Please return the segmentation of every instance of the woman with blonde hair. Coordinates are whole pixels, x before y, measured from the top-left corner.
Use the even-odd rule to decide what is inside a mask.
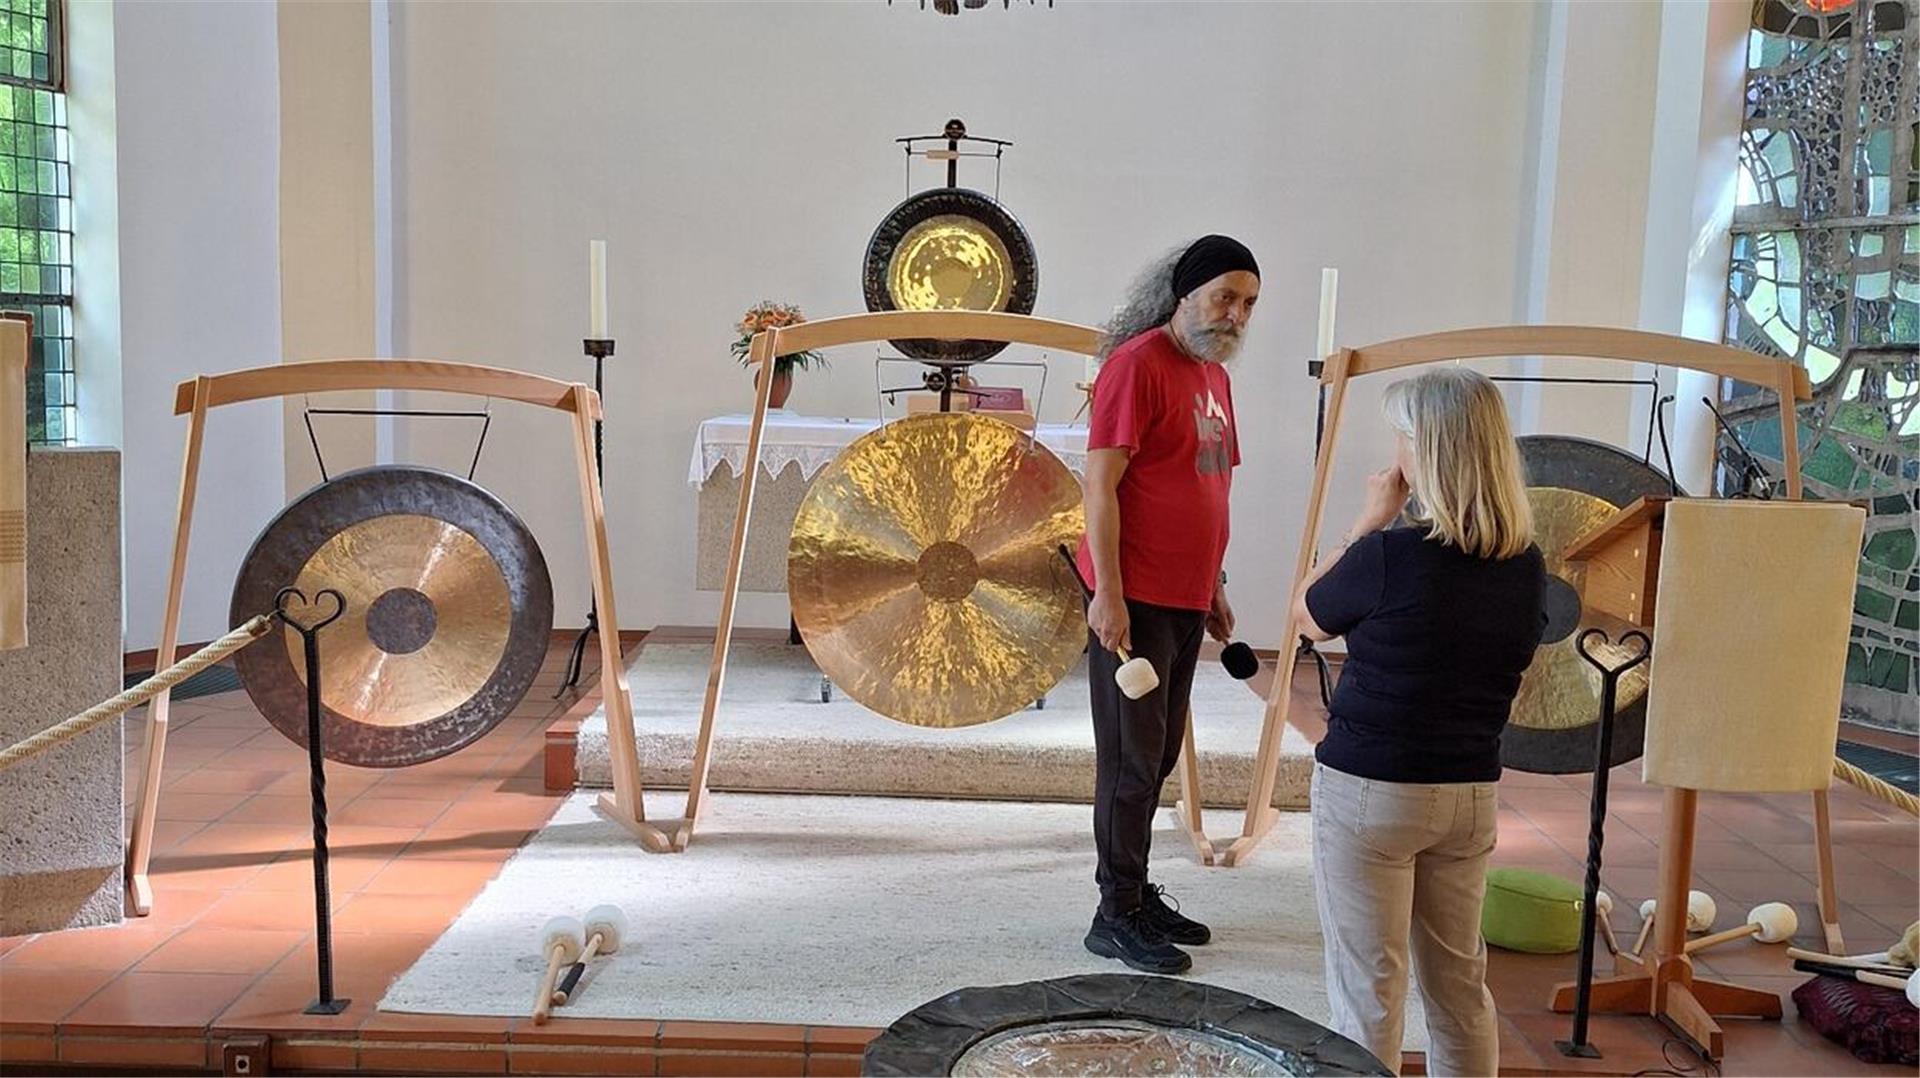
[[[1370,477],[1365,508],[1338,548],[1327,553],[1295,597],[1293,612],[1301,632],[1316,641],[1345,636],[1348,652],[1316,759],[1311,791],[1316,890],[1334,1030],[1369,1047],[1396,1074],[1400,1065],[1409,952],[1428,1018],[1428,1074],[1495,1075],[1499,1061],[1495,1006],[1485,986],[1485,948],[1479,931],[1487,862],[1495,843],[1501,732],[1521,679],[1543,634],[1544,559],[1535,545],[1522,468],[1500,393],[1486,376],[1449,366],[1389,386],[1382,405],[1397,436],[1396,464]],[[1393,527],[1412,496],[1414,525]]]

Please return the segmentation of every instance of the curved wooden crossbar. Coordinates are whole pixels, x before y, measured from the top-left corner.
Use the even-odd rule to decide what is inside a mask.
[[[1093,327],[1009,313],[962,311],[889,311],[828,318],[760,332],[750,341],[749,365],[765,366],[780,355],[824,347],[899,339],[986,340],[1027,344],[1082,355],[1094,355],[1102,333]],[[638,790],[640,777],[636,756],[630,753],[625,761],[615,757],[616,794],[600,798],[601,808],[636,834],[649,849],[685,850],[706,803],[716,715],[721,702],[750,519],[759,473],[764,430],[773,378],[758,378],[721,606],[683,817],[676,820],[645,822],[627,815],[616,801],[622,782]],[[630,714],[620,719],[608,712],[609,738],[632,746],[634,739]],[[631,769],[623,779],[621,768]]]
[[[899,339],[980,340],[1025,344],[1083,355],[1095,355],[1102,331],[1083,325],[1002,312],[952,311],[888,311],[829,318],[763,331],[755,337],[771,337],[774,356],[826,347]]]
[[[1730,347],[1676,336],[1610,327],[1551,325],[1460,329],[1391,340],[1353,349],[1341,349],[1326,358],[1319,377],[1329,390],[1326,418],[1292,584],[1285,600],[1290,612],[1293,595],[1312,568],[1349,382],[1361,375],[1444,361],[1522,356],[1581,357],[1683,367],[1768,386],[1784,401],[1811,399],[1811,384],[1804,369],[1793,363]],[[1282,733],[1290,717],[1292,684],[1297,663],[1288,660],[1299,630],[1289,613],[1283,638],[1282,661],[1270,692],[1255,764],[1255,778],[1240,835],[1222,853],[1220,862],[1230,867],[1246,861],[1278,817],[1271,806]],[[1796,407],[1780,408],[1784,475],[1789,498],[1802,495]]]
[[[382,390],[416,390],[458,393],[504,399],[567,411],[575,409],[574,383],[502,368],[428,359],[333,359],[271,365],[199,377],[177,383],[174,414],[189,414],[202,399],[208,408],[252,400],[319,392]],[[589,420],[599,418],[600,399],[595,395],[588,397]]]
[[[1812,399],[1811,379],[1802,366],[1746,350],[1682,337],[1623,328],[1563,325],[1474,327],[1395,339],[1355,349],[1347,372],[1349,377],[1437,361],[1538,355],[1630,361],[1694,369],[1728,378],[1772,386],[1780,385],[1784,374],[1793,376],[1795,400]],[[1322,368],[1322,382],[1333,379],[1331,364]]]
[[[315,392],[397,389],[459,393],[519,401],[569,414],[586,533],[588,564],[599,615],[603,688],[615,774],[615,803],[623,821],[643,829],[644,811],[632,741],[631,701],[625,668],[620,661],[618,627],[602,496],[593,451],[593,422],[601,416],[601,400],[591,387],[506,369],[446,361],[413,359],[333,359],[273,365],[197,377],[176,386],[175,413],[189,416],[168,589],[157,653],[159,663],[171,662],[176,649],[189,537],[208,410],[222,405]],[[148,711],[141,790],[128,844],[125,871],[132,910],[140,916],[150,912],[154,898],[148,875],[170,709],[170,690],[162,689],[152,700]],[[643,842],[665,842],[654,833],[642,830]]]

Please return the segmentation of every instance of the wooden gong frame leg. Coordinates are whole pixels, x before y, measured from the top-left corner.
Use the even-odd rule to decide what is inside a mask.
[[[1175,819],[1193,847],[1202,865],[1211,866],[1216,862],[1216,851],[1204,832],[1203,805],[1200,800],[1201,790],[1193,727],[1193,715],[1190,707],[1184,725],[1183,744],[1176,771],[1180,786],[1180,796],[1175,806]]]
[[[1785,480],[1789,499],[1802,497],[1796,401],[1811,399],[1811,384],[1805,370],[1791,363],[1726,346],[1644,331],[1584,326],[1505,326],[1449,331],[1398,339],[1356,349],[1340,349],[1325,359],[1319,378],[1330,390],[1324,431],[1292,583],[1284,599],[1288,613],[1281,654],[1290,655],[1298,633],[1291,612],[1293,596],[1312,567],[1349,381],[1360,375],[1446,361],[1534,356],[1577,357],[1687,368],[1773,387],[1779,397]],[[1281,733],[1291,717],[1295,661],[1282,660],[1268,698],[1241,834],[1229,844],[1217,862],[1229,868],[1246,863],[1279,816],[1271,806],[1281,746]],[[1833,892],[1830,885],[1823,890],[1823,920]]]
[[[129,906],[136,917],[150,915],[154,900],[149,871],[169,719],[171,689],[164,689],[149,702],[141,771],[141,785],[129,840],[125,870]],[[174,662],[188,548],[207,413],[206,376],[194,379],[194,403],[191,410],[183,461],[172,553],[161,630],[156,649],[156,670]]]
[[[574,454],[581,486],[589,569],[601,614],[602,675],[615,773],[612,815],[651,848],[666,841],[646,820],[634,753],[630,691],[619,654],[619,634],[601,488],[592,455],[592,421],[601,415],[601,400],[589,386],[500,368],[419,359],[339,359],[273,365],[193,378],[176,385],[174,414],[189,417],[166,598],[156,655],[158,665],[170,664],[176,649],[189,544],[208,411],[227,404],[321,392],[365,390],[424,390],[508,399],[573,414]],[[125,872],[129,906],[138,917],[150,914],[155,898],[149,871],[168,729],[170,691],[155,695],[148,710],[140,789],[126,853]]]

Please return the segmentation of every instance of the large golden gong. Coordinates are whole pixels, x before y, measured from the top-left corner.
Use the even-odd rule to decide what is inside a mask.
[[[502,501],[464,478],[424,467],[380,466],[342,474],[299,497],[265,528],[244,560],[235,586],[230,614],[235,625],[272,608],[279,589],[292,585],[311,597],[330,587],[344,595],[345,614],[320,634],[323,751],[329,759],[361,766],[394,767],[423,762],[462,749],[504,719],[526,694],[544,659],[552,622],[551,584],[541,552],[523,523]],[[290,738],[304,745],[307,731],[305,659],[299,635],[289,628],[239,651],[235,660],[244,688],[265,717]]]
[[[796,516],[789,552],[789,595],[797,627],[820,668],[853,699],[879,714],[918,726],[957,727],[993,721],[1025,708],[1058,683],[1078,658],[1087,640],[1082,599],[1055,546],[1079,541],[1084,520],[1078,481],[1049,449],[1004,422],[963,413],[929,413],[893,421],[857,440],[816,476]]]
[[[1602,443],[1562,436],[1525,436],[1518,439],[1529,482],[1528,494],[1534,517],[1536,542],[1543,552],[1549,579],[1545,598],[1548,626],[1545,638],[1524,676],[1502,739],[1502,764],[1519,770],[1556,774],[1590,772],[1594,764],[1602,686],[1599,674],[1574,648],[1580,630],[1598,626],[1616,643],[1631,626],[1600,611],[1584,608],[1581,599],[1590,565],[1565,561],[1564,552],[1613,514],[1639,497],[1673,493],[1667,478],[1639,458]],[[1644,664],[1624,674],[1618,683],[1612,765],[1636,759],[1643,750],[1648,667]],[[1594,650],[1610,666],[1619,665],[1638,651],[1602,646]]]

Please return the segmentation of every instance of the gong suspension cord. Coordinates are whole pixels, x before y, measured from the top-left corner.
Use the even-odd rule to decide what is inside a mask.
[[[1920,799],[1863,770],[1843,759],[1835,757],[1833,770],[1835,776],[1853,785],[1873,797],[1913,815],[1920,816]]]
[[[4,770],[29,757],[80,735],[188,679],[266,634],[276,620],[273,615],[254,616],[243,625],[131,688],[91,708],[0,751],[0,770]]]

